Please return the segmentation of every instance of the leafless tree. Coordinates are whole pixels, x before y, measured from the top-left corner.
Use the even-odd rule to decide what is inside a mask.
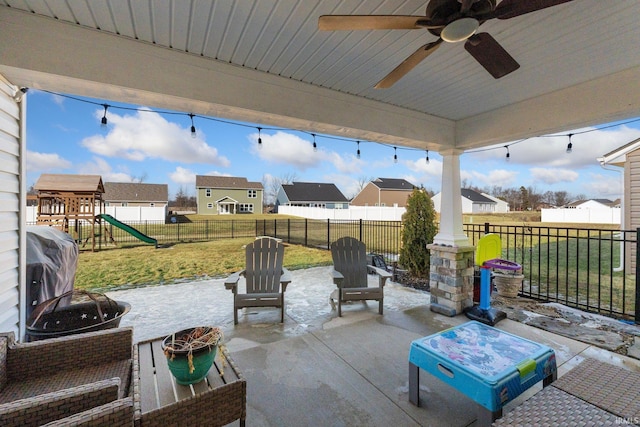
[[[265,197],[264,203],[268,205],[269,204],[274,204],[276,201],[278,193],[282,185],[287,185],[292,183],[298,180],[298,176],[294,172],[290,172],[282,175],[278,177],[263,177],[262,185],[265,190]]]

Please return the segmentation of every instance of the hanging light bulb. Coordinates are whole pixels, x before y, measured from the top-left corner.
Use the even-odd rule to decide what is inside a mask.
[[[191,127],[190,129],[192,138],[196,138],[197,134],[196,133],[196,127],[195,129],[193,118],[194,120],[194,114],[190,113],[189,116],[191,119]]]
[[[315,137],[316,135],[312,133],[313,139],[313,149],[315,153],[317,150],[317,145],[315,139]]]
[[[509,161],[510,157],[509,149],[507,145],[505,145],[504,148],[506,148],[507,151],[506,156],[506,160]]]
[[[103,104],[104,110],[104,114],[101,120],[101,127],[103,127],[103,128],[107,126],[108,121],[106,116],[109,105],[105,104]]]
[[[257,127],[258,131],[258,146],[260,150],[262,147],[261,130],[262,129],[261,127]]]
[[[361,158],[361,154],[359,146],[360,145],[360,141],[357,141],[357,159],[360,159]]]
[[[426,156],[425,161],[426,159],[426,164],[429,164],[430,160],[429,159],[429,152],[430,151],[426,150]]]
[[[570,134],[568,135],[569,139],[569,142],[566,149],[566,153],[571,153],[572,151],[572,144],[571,140],[572,134]]]
[[[397,151],[397,147],[394,147],[394,163],[397,163],[398,162]]]

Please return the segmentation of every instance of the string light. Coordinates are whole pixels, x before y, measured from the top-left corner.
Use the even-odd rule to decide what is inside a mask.
[[[107,110],[109,106],[108,104],[102,104],[102,105],[104,108],[104,114],[101,120],[101,127],[106,127],[108,122],[106,115],[107,114]]]
[[[165,115],[186,115],[190,117],[192,121],[191,131],[192,137],[196,138],[196,131],[193,122],[194,114],[170,111],[151,110],[144,108],[116,106],[80,98],[69,95],[41,89],[40,91],[54,95],[94,105],[98,105],[104,107],[104,114],[101,120],[101,127],[106,127],[108,122],[107,115],[108,108],[113,108],[141,112],[152,112]],[[569,143],[567,146],[567,153],[572,152],[572,143],[571,139],[573,135],[599,131],[614,127],[619,127],[628,124],[640,121],[640,117],[630,120],[568,134],[564,135],[569,137]],[[205,116],[197,116],[203,119],[236,126],[255,127],[251,125]],[[268,128],[274,130],[289,130],[309,134],[313,136],[313,146],[315,152],[317,150],[316,134],[297,129],[277,128]],[[507,151],[506,158],[508,162],[510,157],[509,146],[523,142],[531,138],[525,138],[503,146]],[[474,153],[498,149],[501,148],[496,146],[466,151],[466,153]],[[352,140],[323,134],[322,138],[344,141],[352,141]],[[557,137],[562,135],[555,134],[553,135],[540,135],[537,137]],[[397,162],[397,147],[394,146],[394,162]],[[266,128],[258,128],[259,134],[258,143],[261,148],[260,131]],[[418,150],[417,148],[405,147],[401,147],[401,149],[410,150]],[[425,160],[429,164],[428,149]],[[380,145],[390,146],[384,143],[374,142]],[[29,88],[24,88],[20,90],[25,93]],[[357,141],[359,159],[359,143],[362,141]]]
[[[360,141],[357,141],[357,159],[360,159],[361,158],[361,154],[359,146],[360,146]]]
[[[194,114],[190,113],[189,116],[191,119],[191,127],[190,132],[191,130],[191,136],[192,138],[196,138],[196,127],[195,129],[193,118],[194,120]]]
[[[393,149],[394,147],[394,163],[397,163],[398,162],[397,151],[397,147],[394,146]]]
[[[258,146],[261,150],[262,146],[261,132],[262,128],[261,127],[257,127],[258,133]]]

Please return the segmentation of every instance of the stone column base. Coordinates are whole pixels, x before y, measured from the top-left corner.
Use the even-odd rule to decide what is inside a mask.
[[[465,308],[473,305],[474,246],[455,247],[432,244],[426,246],[430,251],[430,286],[431,300],[430,309],[435,312],[452,317],[462,313]]]

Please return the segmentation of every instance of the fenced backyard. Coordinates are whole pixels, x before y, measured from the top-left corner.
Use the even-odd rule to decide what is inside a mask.
[[[640,303],[636,290],[637,230],[618,231],[614,225],[597,228],[554,227],[525,225],[494,225],[486,224],[464,224],[464,230],[473,245],[486,233],[497,233],[502,239],[502,258],[519,263],[522,267],[525,278],[520,294],[541,301],[562,303],[568,306],[629,321],[640,322]],[[368,251],[384,255],[388,262],[397,261],[401,245],[402,222],[397,221],[284,219],[241,220],[199,220],[168,223],[153,221],[131,224],[139,231],[158,240],[159,244],[205,241],[266,235],[279,238],[288,243],[327,249],[332,242],[343,236],[353,236],[364,242]],[[98,237],[99,247],[113,247],[113,242],[107,236],[111,236],[118,246],[134,245],[141,243],[122,230],[107,224],[108,231]],[[82,238],[88,231],[79,229]]]

